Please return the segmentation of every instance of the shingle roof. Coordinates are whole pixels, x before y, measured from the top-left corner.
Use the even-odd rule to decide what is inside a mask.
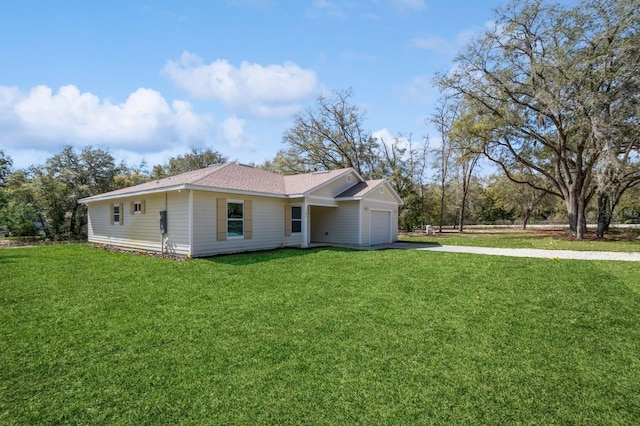
[[[342,175],[351,170],[347,168],[348,169],[339,169],[327,171],[315,172],[304,174],[284,176],[285,187],[287,194],[302,194],[334,179]]]
[[[101,198],[105,196],[127,195],[142,192],[149,192],[183,185],[197,181],[223,167],[223,164],[210,166],[210,167],[188,172],[173,176],[153,181],[146,182],[141,184],[112,191],[87,198],[87,200],[95,198]]]
[[[344,198],[361,197],[365,195],[376,187],[385,180],[381,179],[379,180],[373,180],[362,182],[360,182],[344,191],[335,197],[337,198]]]
[[[286,194],[283,176],[266,170],[235,163],[226,163],[212,173],[208,173],[201,178],[194,182],[190,182],[191,185],[203,186],[208,187],[260,193],[282,195]]]
[[[352,170],[353,169],[343,169],[296,175],[285,176],[254,167],[231,162],[211,166],[201,169],[109,192],[86,198],[80,201],[87,202],[141,193],[157,192],[163,190],[200,187],[213,189],[228,190],[282,196],[302,194],[312,190]]]

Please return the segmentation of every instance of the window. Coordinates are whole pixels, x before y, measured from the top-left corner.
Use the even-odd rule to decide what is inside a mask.
[[[141,200],[139,201],[131,201],[130,204],[130,213],[131,215],[140,214],[145,214],[145,209],[146,211],[145,204],[145,200]]]
[[[119,204],[115,204],[113,208],[113,222],[115,223],[119,223],[120,221],[120,208]]]
[[[253,233],[253,227],[252,223],[253,213],[253,204],[252,200],[228,200],[225,198],[217,198],[216,203],[216,235],[217,241],[223,241],[229,238],[233,239],[236,238],[252,239]]]
[[[244,234],[244,207],[242,202],[235,202],[231,201],[227,203],[227,237],[242,237]]]
[[[291,229],[292,233],[302,233],[302,208],[299,206],[291,206]]]
[[[114,203],[110,205],[110,221],[111,225],[116,224],[122,225],[123,223],[123,204],[121,203]]]

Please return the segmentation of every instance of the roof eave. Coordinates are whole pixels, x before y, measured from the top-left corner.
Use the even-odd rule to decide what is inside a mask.
[[[359,201],[363,199],[363,197],[361,196],[353,196],[349,197],[335,197],[334,199],[337,201]]]
[[[185,189],[192,190],[196,190],[206,192],[214,192],[231,194],[240,195],[247,195],[264,197],[279,198],[288,198],[288,196],[284,194],[266,192],[252,191],[215,187],[199,185],[186,185]]]
[[[116,194],[109,194],[99,195],[83,198],[78,200],[79,203],[87,204],[91,202],[111,200],[120,198],[151,194],[167,192],[180,190],[187,189],[185,184],[180,184],[180,185],[142,190]]]

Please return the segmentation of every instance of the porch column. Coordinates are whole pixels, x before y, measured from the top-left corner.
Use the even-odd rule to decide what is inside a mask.
[[[309,207],[305,200],[302,205],[301,211],[302,215],[301,222],[302,233],[302,237],[301,248],[307,248],[309,244],[309,233],[310,235],[309,228]]]
[[[188,210],[189,208],[188,217],[188,232],[189,248],[188,254],[191,255],[193,254],[194,218],[194,198],[193,191],[188,190],[188,197],[189,195],[188,204]]]

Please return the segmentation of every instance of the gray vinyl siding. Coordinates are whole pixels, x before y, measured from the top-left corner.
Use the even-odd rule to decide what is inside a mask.
[[[330,198],[332,199],[339,194],[358,183],[358,180],[355,174],[352,172],[347,175],[342,176],[317,190],[310,193],[310,197],[319,198]],[[347,176],[351,176],[351,181],[348,183]]]
[[[89,203],[88,238],[89,242],[130,248],[140,250],[160,252],[161,248],[161,237],[158,216],[161,210],[168,209],[168,229],[166,250],[175,254],[185,255],[189,252],[188,239],[188,197],[187,193],[172,192],[167,194],[156,194],[121,198],[114,200]],[[123,203],[122,213],[123,221],[122,226],[118,223],[110,224],[112,204]],[[145,203],[145,213],[130,214],[130,202],[143,200]]]
[[[339,208],[315,206],[311,207],[310,221],[311,227],[311,242],[346,244],[360,245],[359,224],[360,203],[357,201],[347,201],[339,203]]]
[[[191,249],[189,245],[189,191],[175,192],[168,193],[167,199],[168,231],[165,250],[172,254],[185,255],[190,253]],[[156,212],[155,217],[159,229],[158,213]]]
[[[301,246],[301,234],[293,234],[289,237],[285,237],[284,209],[287,201],[283,199],[246,196],[198,191],[194,191],[193,197],[194,215],[193,256],[208,256],[217,254],[271,249],[288,246]],[[216,237],[216,198],[240,200],[252,200],[253,234],[251,239],[230,239],[218,241]]]
[[[391,240],[395,242],[398,238],[398,206],[397,201],[390,192],[388,187],[384,185],[384,192],[380,192],[379,188],[376,189],[367,194],[362,201],[363,211],[361,224],[362,240],[362,244],[366,245],[370,245],[370,218],[372,210],[385,211],[391,212]]]

